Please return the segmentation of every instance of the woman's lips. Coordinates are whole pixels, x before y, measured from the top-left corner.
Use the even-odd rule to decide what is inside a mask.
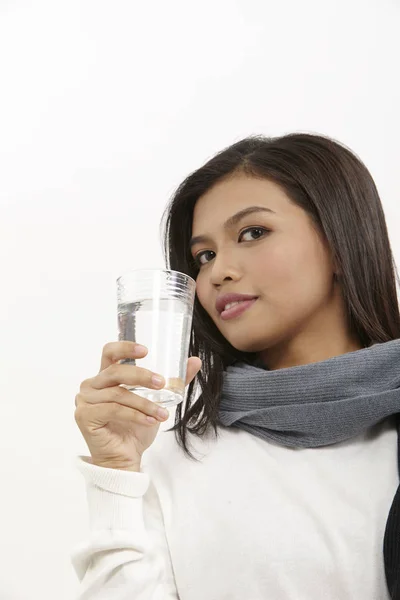
[[[228,320],[239,316],[243,314],[247,310],[256,302],[258,298],[253,298],[255,299],[240,302],[227,310],[222,311],[220,315],[222,320]]]

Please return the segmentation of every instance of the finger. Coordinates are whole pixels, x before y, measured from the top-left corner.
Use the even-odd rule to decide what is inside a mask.
[[[144,357],[148,352],[147,348],[145,351],[141,350],[140,345],[134,342],[128,341],[121,341],[117,342],[111,342],[104,345],[101,360],[100,372],[107,368],[111,365],[123,359]]]
[[[201,359],[198,357],[191,357],[188,359],[187,366],[186,381],[185,386],[189,385],[190,383],[201,369],[202,363]]]
[[[110,403],[90,405],[89,404],[79,405],[75,411],[75,420],[82,432],[92,432],[107,425],[108,423],[117,421],[127,423],[135,423],[148,426],[161,425],[161,422],[158,418],[149,420],[147,415],[138,410],[126,407],[117,403],[109,402]]]
[[[162,422],[166,420],[169,415],[168,410],[164,409],[157,404],[122,387],[119,386],[115,387],[98,390],[94,393],[87,393],[87,391],[80,392],[76,395],[75,402],[76,408],[87,405],[110,404],[115,404],[139,411],[144,414],[155,418]]]
[[[160,374],[144,368],[127,364],[114,363],[99,373],[93,378],[85,380],[81,385],[81,389],[91,388],[97,390],[121,385],[132,386],[141,386],[152,389],[159,389],[165,386],[165,378]],[[162,377],[162,382],[153,381],[154,376]]]

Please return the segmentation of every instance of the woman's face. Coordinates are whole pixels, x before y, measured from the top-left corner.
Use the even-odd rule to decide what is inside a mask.
[[[309,216],[289,199],[281,187],[271,181],[237,175],[217,184],[197,201],[193,217],[192,237],[205,236],[205,240],[196,242],[192,248],[192,256],[196,258],[200,267],[196,282],[196,290],[199,301],[223,335],[236,349],[247,352],[259,352],[266,358],[262,352],[280,346],[283,351],[295,351],[293,344],[310,344],[332,335],[338,337],[342,333],[346,336],[342,299],[333,280],[333,266],[327,245],[313,227]],[[223,320],[215,305],[218,296],[231,292],[258,296],[257,301],[241,315],[228,320]],[[227,226],[226,221],[240,211],[253,205],[269,210],[254,212]]]

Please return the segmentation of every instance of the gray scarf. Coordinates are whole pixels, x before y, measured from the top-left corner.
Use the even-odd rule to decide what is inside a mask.
[[[311,448],[340,442],[356,436],[375,424],[396,413],[400,413],[400,338],[384,343],[378,343],[363,349],[328,359],[321,362],[270,371],[264,367],[239,362],[224,370],[224,379],[219,411],[219,417],[222,425],[241,428],[259,437],[285,446]]]

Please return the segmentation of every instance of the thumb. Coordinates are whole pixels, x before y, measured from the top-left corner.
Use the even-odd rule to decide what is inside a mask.
[[[188,359],[187,366],[186,381],[185,386],[189,385],[194,378],[200,370],[202,365],[202,360],[198,357],[191,357]]]

